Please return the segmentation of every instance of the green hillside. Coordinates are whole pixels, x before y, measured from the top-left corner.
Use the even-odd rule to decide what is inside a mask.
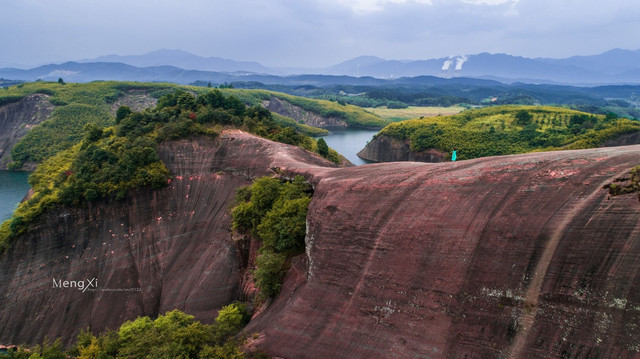
[[[390,124],[375,136],[387,135],[401,141],[409,141],[411,150],[417,152],[430,149],[436,149],[449,154],[453,148],[457,149],[458,159],[465,159],[539,151],[592,148],[602,145],[605,141],[629,132],[640,131],[640,122],[634,120],[622,119],[613,116],[595,115],[563,108],[539,106],[499,106],[470,110],[451,116],[441,116],[411,120]]]
[[[113,120],[113,126],[107,127],[94,122],[86,123],[80,132],[78,143],[61,150],[44,160],[28,179],[32,192],[30,198],[19,205],[12,217],[0,225],[0,253],[10,245],[10,241],[29,229],[29,225],[46,211],[59,206],[75,206],[101,199],[121,200],[129,190],[142,187],[160,188],[167,184],[170,174],[156,153],[157,144],[163,141],[200,136],[217,137],[219,129],[226,127],[238,128],[272,140],[297,146],[315,152],[337,164],[340,160],[339,153],[323,147],[313,139],[297,132],[292,128],[278,125],[269,111],[260,106],[246,107],[242,101],[232,95],[226,97],[216,90],[211,90],[196,96],[188,92],[178,89],[160,98],[157,106],[140,112],[131,111],[127,106],[119,107]]]
[[[264,90],[232,89],[222,89],[220,90],[238,97],[248,104],[253,105],[260,104],[264,101],[269,100],[273,97],[286,101],[307,111],[326,117],[335,117],[343,119],[351,128],[370,128],[375,129],[384,127],[390,122],[383,119],[377,115],[367,111],[360,107],[331,101],[305,98],[282,93]]]
[[[94,123],[100,126],[111,126],[115,124],[114,110],[121,104],[126,104],[129,97],[136,96],[143,99],[143,104],[152,105],[162,96],[179,89],[196,95],[208,92],[213,89],[194,86],[184,86],[166,83],[139,83],[133,82],[99,81],[101,82],[83,83],[33,82],[9,87],[0,90],[0,105],[18,101],[27,96],[35,94],[44,94],[50,96],[49,101],[56,106],[50,118],[28,132],[13,149],[10,169],[20,169],[26,163],[39,163],[62,150],[68,149],[81,140],[84,126],[89,123]],[[277,97],[321,116],[335,116],[343,119],[352,127],[383,127],[387,122],[357,107],[348,105],[344,106],[328,101],[306,99],[280,93],[260,90],[218,89],[226,97],[233,96],[241,100],[244,106],[252,106],[261,105],[262,101]],[[273,120],[281,126],[294,128],[297,132],[311,136],[325,135],[326,130],[310,126],[285,116],[273,114]]]

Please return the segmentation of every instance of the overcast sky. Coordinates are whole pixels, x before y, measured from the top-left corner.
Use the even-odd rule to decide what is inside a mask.
[[[595,54],[614,48],[640,49],[640,1],[630,0],[224,0],[0,0],[0,65],[15,64],[31,65],[89,58],[112,54],[128,55],[141,54],[160,49],[182,49],[198,55],[257,61],[268,66],[324,67],[362,55],[373,55],[389,59],[426,59],[483,52],[502,53],[530,57],[561,57]]]

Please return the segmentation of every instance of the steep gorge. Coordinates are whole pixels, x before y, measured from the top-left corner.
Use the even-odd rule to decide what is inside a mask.
[[[144,190],[132,192],[124,202],[88,204],[85,208],[63,209],[47,213],[29,233],[19,238],[10,250],[0,257],[0,322],[0,343],[32,343],[45,337],[64,337],[67,342],[82,329],[88,327],[97,332],[118,326],[124,321],[143,315],[154,316],[177,307],[209,323],[215,318],[217,309],[242,296],[240,275],[242,267],[240,254],[231,238],[229,209],[233,203],[237,188],[251,183],[252,178],[273,174],[271,162],[289,157],[311,165],[334,166],[324,159],[293,146],[279,144],[249,135],[231,132],[219,140],[204,139],[163,143],[159,149],[160,157],[174,176],[167,187],[158,191]],[[53,280],[82,281],[96,278],[100,290],[83,292],[74,288],[53,288]]]
[[[640,353],[640,208],[636,195],[609,199],[602,185],[626,173],[640,158],[640,146],[528,154],[435,164],[404,162],[337,168],[307,151],[237,132],[227,132],[219,139],[164,143],[159,154],[174,176],[169,186],[159,191],[139,190],[122,203],[103,203],[51,213],[0,258],[0,343],[34,342],[46,335],[68,337],[87,325],[95,332],[139,315],[155,315],[176,307],[211,322],[218,307],[242,296],[242,260],[231,238],[229,210],[236,188],[249,183],[252,178],[270,174],[305,175],[315,188],[307,219],[306,254],[295,258],[279,296],[249,323],[245,333],[260,333],[252,343],[270,354],[287,358],[418,357],[638,357]],[[115,292],[52,288],[52,278],[76,280],[98,277],[99,288],[141,288],[140,292]]]

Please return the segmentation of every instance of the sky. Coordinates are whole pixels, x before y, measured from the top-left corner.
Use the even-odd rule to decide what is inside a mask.
[[[597,54],[615,48],[640,50],[640,22],[637,17],[640,12],[640,1],[632,0],[253,0],[0,0],[0,66],[17,65],[24,67],[47,63],[94,58],[103,55],[137,55],[161,49],[180,49],[202,56],[214,56],[237,60],[256,61],[270,67],[325,67],[362,55],[372,55],[387,59],[406,60],[428,59],[485,52],[531,57],[563,58],[575,55]]]

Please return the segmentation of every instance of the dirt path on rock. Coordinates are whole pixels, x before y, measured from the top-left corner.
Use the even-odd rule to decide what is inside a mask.
[[[613,179],[627,174],[628,170],[625,171],[603,182],[590,194],[586,197],[579,200],[581,202],[569,210],[564,216],[562,220],[557,226],[545,247],[544,251],[535,269],[534,274],[525,296],[524,301],[524,313],[520,316],[519,325],[520,329],[517,334],[509,351],[509,359],[515,359],[524,357],[522,351],[525,345],[538,310],[539,299],[542,287],[548,268],[562,237],[566,232],[566,228],[577,215],[584,210],[585,206],[597,196],[602,195],[603,191],[602,187]]]

